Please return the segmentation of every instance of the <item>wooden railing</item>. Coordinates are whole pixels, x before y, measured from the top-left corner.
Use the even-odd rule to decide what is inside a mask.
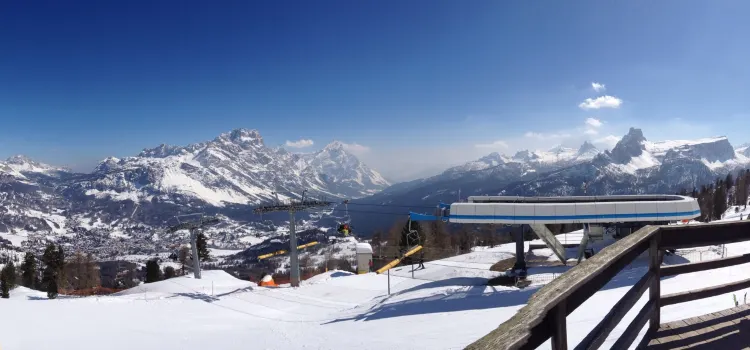
[[[750,287],[750,279],[697,290],[660,296],[660,279],[663,277],[736,265],[750,262],[750,254],[701,262],[661,267],[664,250],[724,244],[750,240],[750,220],[730,223],[663,226],[647,226],[613,244],[579,265],[573,268],[551,282],[532,295],[526,306],[492,332],[468,346],[467,349],[535,349],[550,338],[553,350],[568,349],[566,317],[599,290],[624,268],[642,254],[649,252],[649,269],[615,305],[599,324],[577,345],[574,349],[597,349],[603,344],[607,337],[644,293],[649,289],[649,299],[613,345],[611,349],[628,349],[644,326],[649,322],[649,332],[657,330],[660,323],[660,307],[718,295]]]

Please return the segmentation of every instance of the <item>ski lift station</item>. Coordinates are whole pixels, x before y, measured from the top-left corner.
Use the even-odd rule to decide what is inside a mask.
[[[459,202],[449,205],[441,204],[442,212],[441,219],[454,223],[495,224],[509,225],[522,228],[513,232],[516,243],[516,264],[513,270],[520,270],[525,273],[526,267],[524,260],[523,229],[526,225],[531,228],[547,247],[551,249],[563,263],[567,263],[565,248],[545,225],[550,224],[578,223],[584,225],[584,233],[578,249],[578,262],[582,258],[590,239],[602,239],[605,230],[615,232],[614,236],[624,236],[646,225],[664,225],[672,222],[687,221],[700,216],[701,212],[696,199],[689,197],[674,195],[618,195],[612,196],[527,197],[493,196],[470,196],[467,202]],[[415,221],[439,219],[435,216],[411,213],[410,218]]]
[[[633,222],[657,223],[692,219],[700,215],[700,209],[696,199],[677,195],[621,195],[615,196],[538,197],[478,196],[469,197],[467,203],[453,203],[450,207],[449,222],[462,223],[525,224],[559,224],[563,223],[608,224]]]

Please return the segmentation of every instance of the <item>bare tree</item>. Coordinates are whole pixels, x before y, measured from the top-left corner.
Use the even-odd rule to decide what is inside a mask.
[[[181,266],[181,275],[185,275],[185,267],[187,264],[189,260],[190,253],[190,249],[186,246],[182,246],[179,251],[178,256],[178,261],[180,262]]]

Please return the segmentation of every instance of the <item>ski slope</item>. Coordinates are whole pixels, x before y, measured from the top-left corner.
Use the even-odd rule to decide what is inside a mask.
[[[0,318],[0,349],[44,349],[48,348],[107,349],[370,349],[402,348],[406,343],[410,349],[461,349],[491,331],[518,311],[541,284],[522,290],[510,287],[490,287],[483,284],[498,273],[487,270],[494,262],[513,256],[513,243],[492,248],[480,247],[471,253],[425,263],[425,269],[414,270],[413,280],[411,266],[398,267],[383,275],[370,274],[358,275],[340,271],[331,271],[302,282],[299,288],[267,288],[237,279],[222,271],[204,271],[201,281],[185,276],[141,286],[106,297],[61,297],[49,301],[45,294],[20,287],[11,291],[11,300],[0,299],[0,311],[13,317]],[[580,341],[647,270],[647,258],[638,259],[568,317],[568,339],[571,347]],[[741,265],[663,279],[661,287],[663,295],[744,279],[750,266]],[[728,294],[692,302],[662,308],[662,323],[723,310],[733,306],[732,295]],[[609,347],[647,300],[647,293],[612,333],[603,348]],[[725,245],[729,256],[750,253],[750,242]],[[557,266],[531,269],[532,276],[563,273],[568,267]],[[666,256],[665,264],[685,263],[685,256]],[[725,220],[739,219],[731,209]],[[745,291],[735,294],[742,303]],[[535,255],[548,254],[541,249],[533,251]],[[386,294],[390,277],[391,295]],[[540,348],[550,349],[549,341]]]

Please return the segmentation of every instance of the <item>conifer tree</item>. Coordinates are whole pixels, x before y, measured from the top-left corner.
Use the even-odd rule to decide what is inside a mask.
[[[9,287],[9,289],[12,289],[16,287],[16,271],[14,262],[12,260],[7,263],[3,269],[4,270],[6,271],[7,276],[7,280]]]
[[[145,283],[150,283],[159,281],[161,278],[161,273],[160,268],[158,262],[154,259],[147,261],[146,268],[146,279]]]
[[[55,299],[58,295],[58,287],[57,282],[55,278],[52,278],[48,281],[46,289],[47,293],[49,299]]]
[[[22,278],[22,286],[29,288],[34,288],[36,284],[37,275],[36,260],[32,252],[27,252],[24,257],[24,260],[21,266]]]
[[[169,279],[175,277],[175,269],[171,266],[167,266],[164,271],[164,279]]]
[[[727,193],[729,189],[731,189],[734,185],[734,180],[731,172],[729,172],[726,177],[724,184],[725,182]]]
[[[7,270],[7,265],[1,270],[0,271],[0,297],[5,299],[9,298],[10,285],[9,274]]]
[[[727,198],[726,191],[726,187],[721,183],[714,189],[713,204],[713,215],[714,219],[721,219],[723,214],[727,209],[727,204],[726,200]]]
[[[206,237],[203,233],[199,233],[197,236],[196,241],[197,248],[200,261],[209,261],[211,257],[210,256],[210,251],[208,250]]]

